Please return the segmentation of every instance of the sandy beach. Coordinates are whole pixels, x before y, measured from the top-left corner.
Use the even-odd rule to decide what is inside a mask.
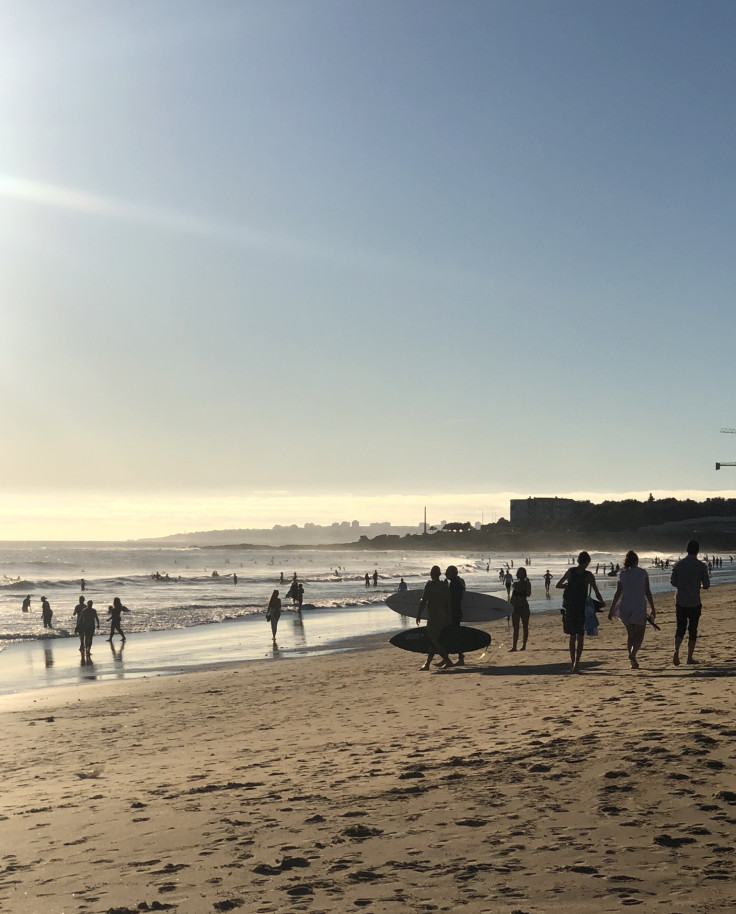
[[[225,912],[455,911],[533,914],[552,911],[612,913],[628,906],[670,914],[734,910],[736,813],[734,690],[736,585],[723,585],[705,593],[697,666],[671,666],[675,608],[671,594],[656,597],[662,632],[648,630],[637,672],[628,668],[623,627],[602,617],[599,637],[586,639],[582,675],[572,676],[558,612],[533,617],[529,650],[512,655],[506,622],[488,624],[494,640],[486,656],[471,655],[465,668],[426,674],[418,671],[422,658],[387,646],[385,635],[369,636],[357,651],[280,662],[256,661],[178,675],[79,684],[2,697],[0,876],[0,910],[14,914],[56,914],[166,910],[179,914]]]

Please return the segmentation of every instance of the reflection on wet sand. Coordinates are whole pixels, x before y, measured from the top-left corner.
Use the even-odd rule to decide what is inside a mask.
[[[123,680],[124,676],[123,653],[126,641],[119,642],[119,647],[116,648],[113,642],[109,640],[113,663],[113,668],[116,678]]]
[[[293,621],[294,646],[299,648],[306,646],[306,637],[303,619],[301,613],[297,613]]]
[[[80,661],[80,678],[87,680],[97,680],[97,675],[94,662],[90,656],[82,654]]]

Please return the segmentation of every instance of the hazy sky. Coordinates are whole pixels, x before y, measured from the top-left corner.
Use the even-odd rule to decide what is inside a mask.
[[[736,459],[736,438],[718,431],[736,424],[732,405],[735,336],[736,6],[731,0],[558,0],[370,0],[145,0],[0,0],[0,374],[4,444],[0,456],[0,538],[142,536],[216,527],[341,520],[415,522],[426,503],[435,520],[508,514],[507,495],[733,492],[736,467],[715,473],[715,460]]]

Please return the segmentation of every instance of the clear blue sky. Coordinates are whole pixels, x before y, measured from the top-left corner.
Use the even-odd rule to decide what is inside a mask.
[[[736,459],[736,436],[719,435],[722,426],[736,426],[734,406],[736,125],[734,118],[736,6],[733,2],[464,0],[146,1],[0,0],[0,374],[5,445],[0,457],[3,492],[21,499],[86,498],[93,492],[185,502],[196,494],[198,511],[164,532],[218,525],[203,506],[225,493],[247,499],[282,492],[288,507],[273,523],[321,520],[308,506],[339,497],[346,508],[328,520],[353,520],[346,494],[373,498],[376,515],[358,519],[408,521],[393,510],[396,493],[427,502],[465,493],[598,494],[732,490],[736,468],[714,472],[715,459]],[[126,534],[148,535],[156,518],[127,516]],[[304,510],[288,517],[289,496]]]

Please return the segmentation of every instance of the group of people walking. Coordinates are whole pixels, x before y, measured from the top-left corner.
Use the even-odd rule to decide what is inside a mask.
[[[92,600],[85,601],[84,596],[80,595],[78,603],[72,614],[76,619],[75,632],[80,638],[80,652],[85,658],[90,656],[92,643],[95,633],[100,627],[100,620]],[[107,614],[110,621],[110,635],[107,641],[112,642],[113,636],[117,633],[121,635],[123,641],[127,640],[121,626],[122,614],[131,612],[128,608],[124,606],[119,597],[114,597],[113,604],[108,607]]]
[[[597,631],[596,614],[606,606],[590,568],[591,556],[582,550],[575,565],[568,568],[555,586],[563,591],[562,619],[564,632],[568,637],[571,673],[579,673],[586,631]],[[462,620],[462,601],[466,586],[455,566],[449,566],[442,582],[440,566],[433,566],[423,592],[416,619],[418,625],[426,611],[427,634],[433,646],[421,670],[428,670],[436,653],[441,656],[439,668],[445,669],[465,662],[461,653],[456,664],[452,662],[444,643],[452,626],[459,626]],[[631,549],[625,557],[608,615],[608,620],[619,619],[627,630],[627,654],[631,669],[639,669],[638,655],[644,640],[647,624],[656,627],[656,610],[647,571],[639,567],[638,554]],[[687,664],[698,663],[694,656],[702,607],[700,592],[710,586],[708,566],[698,559],[699,543],[692,539],[687,545],[687,556],[673,565],[670,582],[676,589],[676,627],[673,665],[680,666],[680,650],[687,633]],[[529,633],[531,584],[524,566],[516,571],[516,580],[506,580],[513,630],[512,652],[526,649]],[[551,574],[545,574],[545,589],[548,594]]]

